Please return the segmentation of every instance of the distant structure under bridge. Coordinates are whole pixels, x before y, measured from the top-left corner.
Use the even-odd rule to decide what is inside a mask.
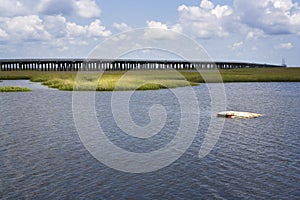
[[[104,71],[113,70],[149,70],[172,69],[182,70],[199,69],[225,69],[248,68],[273,68],[288,67],[284,64],[280,65],[264,64],[255,63],[239,62],[228,62],[194,61],[185,61],[181,60],[177,61],[173,60],[134,60],[118,59],[114,60],[106,59],[0,59],[0,71],[32,70],[37,71],[93,71],[106,70]]]

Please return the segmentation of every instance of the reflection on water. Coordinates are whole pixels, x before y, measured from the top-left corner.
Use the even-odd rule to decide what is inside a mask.
[[[71,198],[98,199],[105,198],[152,199],[165,198],[170,199],[245,198],[258,199],[262,198],[283,199],[294,199],[299,198],[300,178],[299,120],[300,106],[300,83],[242,83],[225,84],[229,110],[249,111],[263,114],[263,117],[249,120],[227,120],[220,138],[217,144],[208,156],[202,159],[198,159],[198,153],[209,123],[210,110],[209,95],[207,89],[204,84],[194,88],[197,94],[200,105],[201,119],[198,133],[193,143],[186,153],[178,160],[169,166],[158,171],[144,174],[132,174],[120,172],[107,167],[92,157],[82,144],[76,131],[72,111],[72,92],[64,92],[55,90],[27,81],[2,81],[1,85],[17,85],[34,89],[29,93],[0,93],[0,199],[9,199],[32,198],[41,199],[50,198],[62,199]],[[180,111],[177,100],[169,90],[156,91],[136,92],[132,97],[130,107],[132,117],[138,125],[145,126],[150,122],[148,110],[154,104],[161,104],[165,106],[167,113],[167,123],[161,133],[148,140],[133,138],[122,132],[113,120],[110,105],[111,92],[96,93],[96,107],[97,115],[103,129],[111,140],[117,145],[125,149],[136,152],[146,152],[161,148],[173,138],[178,126]]]

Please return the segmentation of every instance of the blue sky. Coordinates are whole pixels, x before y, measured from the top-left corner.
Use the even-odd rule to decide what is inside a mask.
[[[97,0],[0,0],[0,58],[45,58],[68,57],[86,57],[91,50],[102,41],[120,32],[146,27],[153,27],[173,30],[184,34],[194,39],[207,50],[208,54],[216,61],[245,61],[277,64],[281,64],[281,59],[285,58],[289,66],[300,66],[300,59],[298,55],[300,51],[300,0],[258,0],[254,1],[236,0],[191,0],[187,1],[179,0],[127,0],[121,1],[111,0],[107,1]]]

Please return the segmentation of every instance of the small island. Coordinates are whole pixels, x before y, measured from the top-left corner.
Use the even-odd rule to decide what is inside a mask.
[[[3,86],[5,87],[0,87],[0,92],[29,92],[33,91],[31,89],[17,86]]]

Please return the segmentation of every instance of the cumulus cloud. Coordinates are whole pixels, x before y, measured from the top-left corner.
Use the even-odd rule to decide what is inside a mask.
[[[107,37],[111,35],[111,32],[105,28],[105,27],[101,25],[101,21],[98,19],[94,21],[88,26],[88,33],[90,36],[94,36]]]
[[[230,25],[229,22],[232,24],[235,20],[233,17],[234,10],[230,6],[226,5],[221,6],[219,5],[215,6],[211,1],[207,0],[202,0],[199,6],[192,6],[182,5],[178,7],[179,16],[179,20],[182,26],[186,31],[190,32],[196,36],[202,38],[208,38],[218,36],[216,37],[221,37],[229,35],[229,26],[226,25]]]
[[[210,10],[214,8],[214,5],[211,1],[207,0],[203,0],[202,2],[201,0],[200,7],[204,9]]]
[[[125,23],[114,23],[113,26],[115,28],[119,31],[123,32],[132,30],[132,28],[128,25]]]
[[[100,17],[101,11],[95,0],[42,0],[38,2],[31,0],[1,0],[0,9],[0,37],[2,41],[5,40],[8,42],[21,41],[31,41],[36,40],[47,41],[51,40],[60,44],[64,41],[69,41],[80,38],[83,40],[96,37],[107,37],[112,33],[103,26],[100,20],[96,19],[85,25],[81,25],[77,24],[77,21],[73,22],[68,21],[69,18],[75,19],[79,17],[84,18],[91,18]]]
[[[107,37],[111,35],[111,33],[108,29],[107,31],[105,27],[101,25],[101,21],[97,19],[89,24],[89,25],[84,26],[78,25],[75,23],[68,22],[67,25],[67,32],[69,36],[74,37],[81,37],[85,36],[94,37]]]
[[[1,0],[0,9],[0,16],[7,16],[5,17],[20,15],[25,14],[27,12],[25,7],[23,3],[21,1],[17,0]]]
[[[168,26],[167,25],[162,23],[163,22],[153,21],[147,21],[147,26],[150,28],[157,28],[164,29],[168,29]]]
[[[69,36],[74,37],[78,37],[84,35],[86,35],[87,30],[87,26],[85,26],[77,25],[76,23],[72,22],[68,22],[66,26],[67,28],[68,37]]]
[[[86,18],[90,18],[99,17],[101,12],[101,11],[95,0],[76,0],[75,2],[75,6],[77,14],[81,17]]]
[[[287,34],[300,33],[300,9],[298,4],[291,1],[293,0],[268,0],[254,1],[234,0],[234,6],[236,11],[236,15],[241,19],[241,23],[248,25],[249,27],[259,29],[270,35],[283,34]]]
[[[286,42],[288,43],[282,43],[275,46],[276,49],[292,49],[293,48],[293,44],[290,42]]]
[[[110,31],[106,29],[106,27],[102,25],[100,20],[97,19],[86,25],[80,25],[74,22],[69,22],[65,17],[61,15],[49,16],[40,17],[36,15],[30,15],[26,16],[6,17],[0,17],[0,37],[1,41],[12,42],[40,41],[61,46],[62,43],[73,43],[77,41],[77,44],[86,44],[91,38],[102,37],[107,37],[111,35]]]
[[[144,36],[147,39],[175,39],[178,34],[175,32],[182,32],[182,28],[180,24],[177,24],[170,26],[161,22],[155,21],[151,20],[153,21],[147,21],[147,27],[150,28],[146,30]]]
[[[155,21],[151,20],[153,21],[147,21],[147,26],[150,28],[155,28],[167,30],[170,30],[178,32],[182,32],[182,28],[180,24],[174,24],[176,25],[168,26],[168,25],[161,22]]]
[[[39,16],[35,15],[30,15],[28,16],[20,16],[9,18],[2,18],[0,19],[3,23],[3,27],[8,34],[10,38],[13,38],[13,40],[30,40],[28,41],[35,40],[46,40],[50,39],[50,34],[46,31],[42,21]]]
[[[291,0],[266,0],[256,1],[234,0],[234,3],[232,7],[228,5],[215,5],[211,0],[202,0],[198,6],[192,6],[182,5],[178,7],[179,19],[180,24],[184,31],[200,38],[224,37],[235,33],[240,35],[244,35],[246,39],[254,39],[267,36],[265,35],[290,34],[296,34],[300,35],[300,9],[299,5]]]

